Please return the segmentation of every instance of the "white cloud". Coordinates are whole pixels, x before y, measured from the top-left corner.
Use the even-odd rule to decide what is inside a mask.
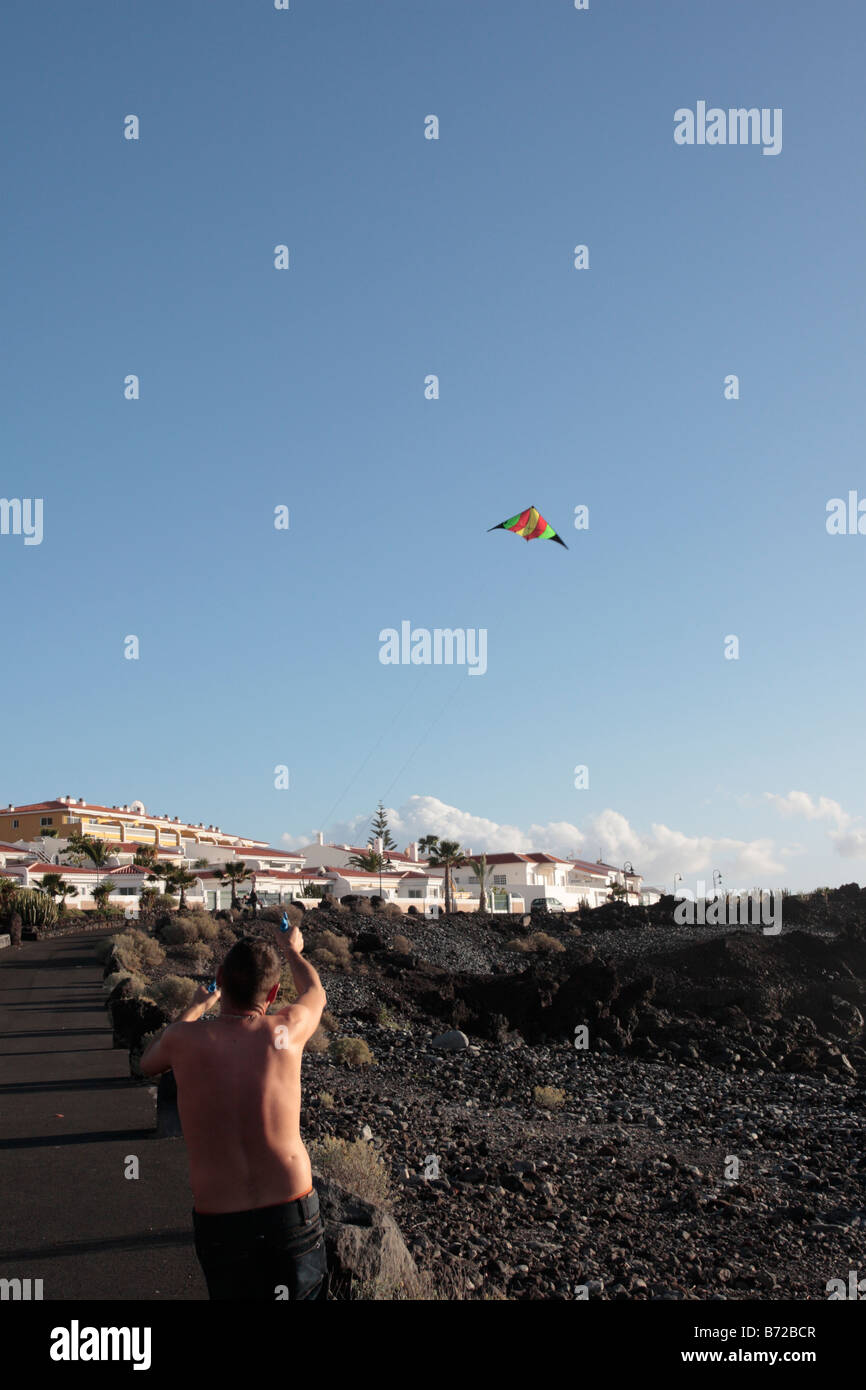
[[[790,791],[786,797],[771,793],[764,793],[765,799],[769,800],[782,815],[788,817],[799,816],[809,820],[827,820],[835,823],[837,829],[843,829],[851,823],[852,817],[845,812],[838,802],[822,796],[814,800],[807,793],[800,791]]]
[[[787,796],[765,793],[765,799],[769,800],[782,815],[788,817],[799,816],[811,821],[826,821],[835,827],[827,830],[827,835],[837,854],[845,858],[866,858],[866,828],[842,808],[838,802],[822,796],[814,799],[804,792],[792,790]]]
[[[563,820],[523,827],[498,822],[452,806],[432,796],[413,795],[399,808],[388,809],[388,821],[399,848],[428,834],[455,840],[475,853],[509,850],[544,850],[565,857],[572,855],[593,861],[599,856],[618,865],[629,859],[648,884],[670,885],[676,872],[687,877],[711,877],[713,869],[720,869],[727,884],[751,887],[785,871],[773,841],[765,838],[746,841],[730,837],[692,836],[661,824],[653,824],[648,832],[636,830],[622,814],[610,808],[587,820],[582,828]],[[366,814],[325,829],[327,840],[339,843],[365,844],[369,835],[370,815]],[[300,835],[282,835],[283,843],[290,848],[299,848],[315,839],[313,831]]]
[[[836,850],[839,855],[846,858],[866,858],[866,828],[860,827],[855,827],[847,831],[831,832],[829,837],[833,843]]]

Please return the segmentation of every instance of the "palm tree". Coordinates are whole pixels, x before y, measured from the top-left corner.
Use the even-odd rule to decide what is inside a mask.
[[[47,873],[40,879],[40,887],[53,899],[60,898],[59,915],[64,915],[66,907],[65,898],[78,895],[78,889],[73,885],[65,882],[59,873]]]
[[[348,862],[349,866],[361,869],[371,873],[377,873],[387,865],[391,867],[391,860],[374,849],[369,849],[350,856]]]
[[[241,861],[224,863],[221,868],[216,870],[216,875],[220,882],[231,881],[231,909],[239,909],[239,901],[237,895],[237,887],[249,877],[245,863]]]
[[[162,877],[165,883],[167,892],[173,896],[179,895],[178,912],[184,912],[186,905],[185,893],[187,889],[195,884],[196,880],[195,876],[187,872],[182,866],[172,865],[166,865],[158,876]]]
[[[89,859],[93,866],[98,870],[105,868],[109,858],[113,856],[118,847],[113,843],[86,835],[75,835],[70,837],[69,849],[65,852],[77,859],[80,863],[83,858]]]
[[[134,852],[133,863],[136,867],[153,868],[157,863],[157,852],[154,846],[139,845]]]
[[[114,885],[107,883],[102,883],[93,888],[91,895],[97,904],[97,910],[102,910],[108,906],[108,900],[111,894],[114,890]]]
[[[467,864],[467,859],[458,842],[447,840],[441,840],[437,837],[428,835],[419,843],[419,849],[428,855],[429,865],[434,868],[444,867],[445,907],[446,913],[450,914],[453,909],[453,888],[451,876],[452,869]]]
[[[480,859],[470,859],[468,862],[479,883],[479,902],[478,913],[487,913],[487,889],[488,867],[486,859],[486,854],[482,854]]]

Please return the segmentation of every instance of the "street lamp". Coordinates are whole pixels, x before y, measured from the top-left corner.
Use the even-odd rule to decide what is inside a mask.
[[[629,901],[629,893],[628,876],[630,873],[634,877],[634,869],[631,861],[625,861],[623,868],[625,895],[625,900],[628,905]]]
[[[676,897],[676,889],[677,881],[683,881],[683,877],[681,873],[675,873],[673,883],[673,896]]]
[[[713,884],[714,892],[717,896],[720,889],[721,889],[722,879],[721,871],[715,869],[713,872]]]

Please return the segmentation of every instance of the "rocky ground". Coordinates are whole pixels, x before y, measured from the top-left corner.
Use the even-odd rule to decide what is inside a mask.
[[[802,911],[794,928],[769,937],[758,928],[676,927],[667,910],[619,908],[540,922],[463,916],[435,921],[338,910],[306,914],[306,953],[315,960],[329,930],[347,946],[340,964],[319,962],[336,1036],[364,1038],[374,1056],[371,1066],[346,1066],[324,1049],[304,1056],[304,1140],[368,1138],[391,1175],[393,1213],[420,1267],[467,1299],[612,1299],[826,1299],[828,1280],[866,1277],[866,1057],[863,1014],[866,1009],[866,910],[859,900],[842,917]],[[463,1031],[462,1050],[445,1051],[433,1041],[447,1029]],[[516,952],[514,940],[542,951]]]
[[[866,1091],[795,1075],[735,1074],[579,1052],[565,1044],[533,1047],[477,1041],[458,1054],[439,1051],[425,1038],[368,1024],[363,1031],[376,1065],[356,1072],[333,1064],[326,1055],[309,1055],[304,1061],[305,1137],[308,1142],[331,1133],[350,1140],[370,1133],[393,1177],[395,1217],[417,1262],[435,1275],[443,1265],[457,1267],[466,1279],[465,1297],[574,1298],[584,1284],[590,1295],[608,1298],[824,1298],[827,1280],[866,1266],[866,1162],[863,1143]],[[560,1111],[543,1110],[532,1101],[535,1086],[552,1086],[566,1092]],[[433,1154],[440,1178],[424,1180]],[[738,1161],[738,1181],[726,1181],[733,1157]]]
[[[399,928],[412,942],[408,957],[370,951],[353,972],[323,972],[331,1010],[344,1032],[365,1037],[376,1065],[351,1071],[317,1054],[305,1059],[306,1131],[311,1140],[330,1133],[352,1140],[369,1130],[393,1178],[396,1218],[419,1265],[460,1270],[467,1298],[564,1299],[583,1297],[658,1299],[824,1299],[827,1281],[866,1267],[866,1078],[862,1013],[866,952],[818,924],[781,937],[660,923],[575,930],[573,921],[544,927],[567,947],[552,957],[518,957],[524,988],[513,981],[515,954],[505,943],[534,927],[459,919],[452,924],[421,921]],[[510,1012],[496,1020],[497,1040],[477,1035],[473,1024],[491,1032],[490,1019],[470,1016],[485,1001],[477,977],[484,976],[492,1004]],[[468,1049],[448,1053],[430,1045],[443,1027],[456,1022],[467,1029]],[[536,1086],[564,1092],[561,1109],[544,1109],[533,1100]],[[543,1012],[561,1039],[533,1037]],[[405,1032],[374,1021],[383,1002]],[[574,1027],[589,1024],[588,1048],[574,1047]],[[573,988],[573,975],[593,979],[589,991]],[[375,925],[380,938],[393,941],[393,926]],[[522,1021],[531,1041],[514,1029]]]

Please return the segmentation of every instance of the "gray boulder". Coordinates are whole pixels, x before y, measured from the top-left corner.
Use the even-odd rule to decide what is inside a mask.
[[[332,1296],[338,1299],[348,1297],[353,1284],[368,1296],[380,1299],[392,1299],[401,1286],[411,1290],[419,1277],[417,1269],[394,1219],[380,1207],[350,1192],[332,1180],[314,1172],[313,1179],[323,1217]]]
[[[469,1048],[469,1040],[466,1034],[458,1030],[450,1030],[438,1036],[432,1040],[431,1046],[444,1051],[460,1051]]]

